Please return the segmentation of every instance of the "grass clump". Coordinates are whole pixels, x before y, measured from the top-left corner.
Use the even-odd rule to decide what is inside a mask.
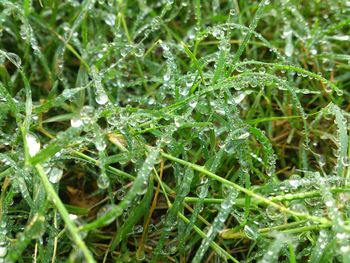
[[[0,262],[305,262],[350,262],[349,182],[350,178],[349,123],[349,32],[349,2],[340,0],[324,1],[199,1],[119,1],[70,0],[18,1],[1,0],[0,5],[0,162],[1,193],[0,198]]]

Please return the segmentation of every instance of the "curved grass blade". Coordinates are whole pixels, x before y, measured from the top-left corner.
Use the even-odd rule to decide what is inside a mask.
[[[227,197],[223,202],[221,205],[221,209],[220,209],[218,214],[215,218],[211,226],[210,226],[205,238],[203,238],[202,242],[194,257],[192,261],[192,263],[197,263],[202,262],[202,260],[206,252],[210,245],[211,241],[213,241],[218,232],[221,230],[227,218],[230,213],[234,203],[237,193],[235,190],[230,190]]]
[[[140,204],[135,207],[130,213],[129,217],[120,228],[118,228],[116,235],[112,242],[110,249],[110,251],[114,251],[116,247],[131,231],[133,227],[142,217],[147,218],[149,206],[152,200],[153,194],[153,180],[154,179],[150,178],[150,182],[148,186],[148,189]]]
[[[92,222],[85,225],[81,228],[82,231],[86,231],[94,229],[108,224],[122,214],[122,213],[127,207],[142,190],[145,184],[148,184],[149,177],[152,170],[154,166],[158,161],[160,150],[157,148],[151,150],[149,154],[138,173],[134,181],[132,186],[122,201],[115,207],[103,216],[99,218]]]
[[[160,255],[162,249],[164,245],[165,240],[169,235],[173,227],[174,227],[178,212],[180,211],[183,204],[183,200],[188,194],[189,193],[191,184],[194,174],[193,170],[188,168],[185,172],[184,177],[183,177],[180,185],[178,186],[177,193],[174,203],[171,206],[167,213],[164,225],[164,228],[160,237],[157,244],[156,248],[155,248],[151,262],[156,262],[156,261]]]

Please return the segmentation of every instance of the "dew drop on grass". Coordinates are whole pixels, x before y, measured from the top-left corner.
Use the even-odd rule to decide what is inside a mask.
[[[320,167],[321,167],[325,166],[326,162],[326,160],[324,156],[323,155],[319,155],[318,158],[318,162]]]
[[[108,176],[104,173],[102,173],[102,174],[98,176],[97,181],[97,185],[100,189],[104,189],[108,188],[110,184]]]
[[[111,27],[115,25],[115,21],[116,17],[114,14],[109,13],[104,16],[104,20],[107,25],[111,26]]]
[[[234,99],[234,103],[236,104],[240,104],[246,97],[246,96],[251,94],[252,93],[254,92],[251,90],[247,90],[243,92],[239,92],[237,96]]]
[[[218,27],[215,27],[212,32],[212,34],[215,38],[219,38],[223,35],[223,31]]]
[[[250,134],[247,132],[245,133],[244,133],[237,138],[241,140],[249,138]]]
[[[135,48],[135,53],[134,53],[136,57],[140,57],[139,58],[143,56],[144,54],[144,47],[142,43],[138,44]]]
[[[185,85],[186,85],[187,88],[191,88],[194,82],[194,79],[190,76],[186,81]]]
[[[108,204],[100,208],[97,214],[97,218],[101,218],[107,214],[113,209],[117,206],[114,204]],[[110,220],[109,218],[105,223],[107,225],[113,222],[114,220],[113,216]]]
[[[348,238],[348,234],[342,232],[338,232],[336,235],[336,238],[340,240],[344,240]]]
[[[343,156],[341,160],[342,162],[342,163],[345,167],[350,166],[350,158],[348,156],[344,156],[344,158]]]
[[[74,117],[70,120],[71,126],[77,128],[82,126],[83,124],[83,122],[80,116],[76,116]]]
[[[221,208],[224,209],[229,209],[231,205],[230,203],[226,202],[222,202],[221,204]]]
[[[14,65],[18,68],[22,67],[21,66],[21,62],[22,63],[20,58],[17,54],[9,52],[2,52],[0,53],[4,53],[5,57]]]
[[[319,203],[321,203],[319,198],[315,197],[311,198],[309,198],[305,199],[305,203],[306,203],[311,206],[317,206],[321,204]]]
[[[141,225],[134,225],[133,229],[133,233],[136,234],[142,233],[143,231],[143,226]]]
[[[316,48],[314,47],[312,47],[310,51],[311,54],[313,55],[317,55],[318,52]]]
[[[266,169],[266,173],[269,177],[273,175],[275,171],[275,167],[272,165],[268,165],[268,167]]]
[[[327,200],[325,203],[326,206],[329,207],[333,207],[334,205],[334,201],[332,200]]]
[[[109,100],[107,95],[102,85],[101,81],[101,75],[98,71],[98,70],[94,65],[91,69],[91,73],[94,81],[95,87],[95,101],[100,105],[105,105],[108,101]]]
[[[7,252],[8,251],[6,242],[2,241],[0,243],[0,262],[4,262],[2,258],[4,258],[6,256]]]
[[[252,240],[256,240],[257,239],[259,235],[256,227],[247,225],[245,225],[243,230],[244,230],[245,233],[248,238]]]
[[[272,205],[268,205],[268,207],[266,209],[266,213],[268,217],[272,220],[277,220],[282,218],[283,216],[283,215],[276,207]]]
[[[305,205],[304,205],[301,203],[297,201],[296,202],[292,202],[290,206],[290,208],[291,210],[306,214],[308,214],[308,210]]]
[[[287,57],[291,57],[293,54],[293,50],[294,48],[291,42],[288,42],[286,45],[285,50],[285,54]]]
[[[333,36],[333,39],[341,41],[349,41],[350,40],[350,36],[346,35],[337,35]]]
[[[337,97],[338,96],[343,96],[344,92],[341,90],[340,89],[336,90]]]
[[[201,185],[207,184],[209,181],[208,177],[204,176],[203,176],[200,181]]]
[[[63,170],[59,168],[55,167],[52,167],[49,173],[48,178],[49,176],[49,181],[52,183],[58,183],[62,177],[63,174]]]
[[[28,149],[29,155],[32,156],[36,155],[40,150],[40,146],[41,147],[39,139],[34,135],[32,133],[28,133],[26,134],[26,138]]]
[[[289,183],[292,187],[293,188],[298,188],[298,187],[300,184],[299,180],[292,179],[288,181],[290,182]]]
[[[78,219],[78,216],[74,214],[69,214],[69,219],[72,221],[74,221]]]
[[[105,150],[107,145],[104,139],[102,138],[97,138],[95,142],[95,146],[98,151],[103,151]]]
[[[189,102],[189,106],[192,108],[195,108],[197,106],[198,102],[197,100],[192,100]]]
[[[100,105],[105,105],[108,101],[108,97],[106,93],[104,91],[100,90],[96,92],[96,96],[95,98],[96,102]]]
[[[175,254],[177,252],[178,248],[176,244],[168,244],[170,245],[166,246],[164,250],[166,251],[166,254],[171,255]]]
[[[93,120],[94,115],[94,111],[95,111],[94,107],[90,106],[83,106],[80,112],[81,119],[84,125],[85,124],[91,124]]]
[[[171,77],[171,74],[168,70],[164,76],[163,75],[163,79],[166,83],[167,82],[169,81]]]
[[[208,194],[208,187],[205,185],[201,186],[196,188],[196,193],[199,198],[205,198]]]
[[[142,195],[146,194],[148,187],[148,182],[146,181],[144,181],[140,190],[138,193],[138,195]]]
[[[350,246],[348,245],[344,245],[346,246],[341,246],[340,249],[341,252],[345,253],[350,251]]]
[[[174,119],[174,123],[177,128],[178,128],[182,125],[183,121],[182,123],[182,117],[176,116]]]

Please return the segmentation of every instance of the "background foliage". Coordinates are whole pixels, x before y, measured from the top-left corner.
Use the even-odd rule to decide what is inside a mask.
[[[350,2],[345,0],[311,1],[286,0],[232,1],[169,0],[165,1],[77,0],[14,1],[2,0],[0,4],[0,161],[1,194],[0,199],[0,262],[136,262],[233,262],[350,262],[349,150],[350,24]]]

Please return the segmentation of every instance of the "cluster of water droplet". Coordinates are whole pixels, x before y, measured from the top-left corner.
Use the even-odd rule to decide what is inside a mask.
[[[6,262],[5,259],[6,256],[8,251],[8,247],[7,232],[7,225],[6,220],[2,220],[2,221],[0,224],[0,262]]]

